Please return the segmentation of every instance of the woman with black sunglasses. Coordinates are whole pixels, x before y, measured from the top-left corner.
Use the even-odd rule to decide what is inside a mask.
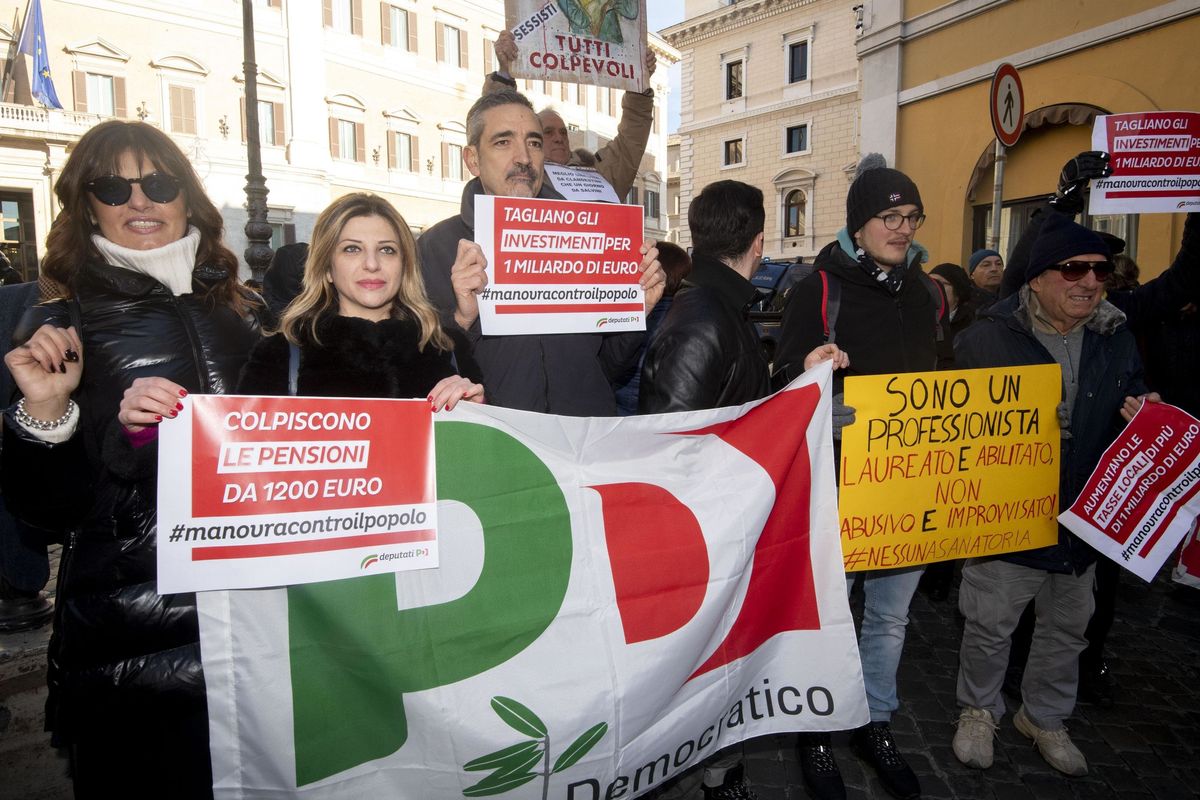
[[[75,147],[55,187],[62,209],[48,236],[42,274],[65,287],[64,298],[33,308],[16,333],[19,346],[4,358],[24,398],[5,414],[3,492],[11,510],[28,522],[65,540],[58,581],[56,619],[49,654],[47,721],[55,746],[69,747],[76,796],[211,797],[206,704],[193,595],[158,595],[156,580],[157,425],[171,423],[186,392],[220,393],[231,390],[248,353],[258,339],[255,297],[239,286],[237,258],[222,244],[223,221],[183,153],[164,133],[146,124],[111,121],[89,130]]]

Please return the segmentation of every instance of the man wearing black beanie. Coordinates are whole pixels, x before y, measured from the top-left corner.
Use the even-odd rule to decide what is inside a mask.
[[[925,219],[923,202],[915,183],[904,173],[886,167],[879,155],[865,157],[847,195],[847,226],[816,256],[814,273],[795,287],[785,309],[775,369],[786,377],[815,346],[834,341],[850,357],[850,368],[834,374],[834,436],[839,450],[841,426],[853,422],[853,411],[841,402],[844,375],[873,375],[935,370],[938,363],[938,346],[946,305],[943,293],[922,270],[913,235]],[[865,602],[859,645],[871,722],[853,733],[851,743],[857,754],[873,767],[888,792],[898,798],[917,798],[921,793],[918,779],[897,748],[890,729],[890,718],[899,705],[896,677],[904,642],[909,605],[923,571],[923,567],[850,573],[847,588],[862,574]],[[799,742],[799,759],[810,794],[819,798],[845,798],[845,789],[827,735],[803,734]]]
[[[1095,233],[1059,214],[1047,219],[1033,245],[1021,290],[978,314],[977,322],[955,340],[956,361],[962,368],[985,368],[1057,362],[1061,367],[1063,401],[1058,414],[1064,437],[1058,494],[1061,510],[1072,505],[1109,444],[1145,398],[1157,402],[1157,394],[1145,395],[1140,358],[1124,314],[1104,299],[1104,280],[1113,270],[1107,244]],[[1036,603],[1036,625],[1021,688],[1022,705],[1013,717],[1014,727],[1033,742],[1043,758],[1054,768],[1072,777],[1087,774],[1087,760],[1068,735],[1063,722],[1074,711],[1079,675],[1079,655],[1087,643],[1084,633],[1092,613],[1096,552],[1060,525],[1057,544],[964,563],[958,606],[965,617],[956,694],[962,710],[952,745],[957,758],[969,767],[986,768],[992,764],[994,731],[1006,711],[1001,689],[1009,656],[1012,634],[1026,605]]]

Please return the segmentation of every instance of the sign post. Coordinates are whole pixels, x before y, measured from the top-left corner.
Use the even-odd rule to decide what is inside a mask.
[[[1006,148],[1014,146],[1019,138],[1023,127],[1024,109],[1023,89],[1017,69],[1008,63],[1001,63],[993,75],[989,97],[989,112],[992,125],[997,141],[995,147],[995,166],[992,223],[989,246],[994,249],[999,248],[1004,166],[1006,159]]]

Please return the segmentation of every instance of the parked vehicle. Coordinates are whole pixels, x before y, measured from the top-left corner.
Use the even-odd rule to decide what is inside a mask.
[[[755,325],[768,360],[773,360],[784,307],[792,289],[813,271],[813,264],[803,262],[802,256],[793,260],[774,260],[763,258],[759,268],[750,279],[760,294],[750,307],[749,318]]]

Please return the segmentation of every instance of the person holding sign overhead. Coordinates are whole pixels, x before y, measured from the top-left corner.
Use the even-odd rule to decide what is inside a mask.
[[[1104,280],[1113,270],[1107,245],[1097,234],[1058,214],[1047,218],[1030,253],[1025,283],[1021,290],[980,313],[976,323],[956,339],[956,360],[965,369],[1058,362],[1062,371],[1063,400],[1059,415],[1063,436],[1059,492],[1060,510],[1070,507],[1125,420],[1131,419],[1143,399],[1158,401],[1157,394],[1146,395],[1136,341],[1126,326],[1125,315],[1104,299]],[[965,562],[958,604],[965,618],[956,695],[962,710],[953,742],[954,755],[967,766],[984,769],[992,765],[994,729],[1006,710],[1001,690],[1014,630],[1029,601],[1036,603],[1037,619],[1021,689],[1022,704],[1013,723],[1053,768],[1075,777],[1088,773],[1086,758],[1071,740],[1063,723],[1074,711],[1079,675],[1079,655],[1087,643],[1084,633],[1092,613],[1096,552],[1060,525],[1058,542],[1051,546]]]
[[[66,298],[31,308],[15,337],[24,343],[5,358],[24,399],[5,413],[3,494],[13,513],[31,525],[66,539],[59,570],[56,619],[49,652],[47,722],[56,746],[69,747],[76,797],[210,797],[212,784],[206,698],[194,594],[159,595],[156,554],[157,432],[183,409],[180,399],[189,392],[227,393],[258,336],[257,298],[239,284],[237,258],[222,243],[223,220],[179,146],[157,128],[139,122],[109,121],[92,128],[77,143],[55,187],[62,209],[48,236],[43,271],[70,292]]]
[[[464,162],[474,177],[464,188],[460,212],[434,225],[418,241],[419,258],[427,292],[454,343],[458,364],[465,375],[486,385],[491,403],[504,407],[574,416],[613,416],[617,410],[611,382],[631,365],[644,338],[643,332],[547,334],[484,336],[479,323],[479,295],[487,289],[486,258],[475,239],[475,198],[481,195],[562,199],[544,180],[543,128],[527,98],[513,90],[483,95],[467,113],[468,146],[464,150]],[[665,281],[655,248],[643,244],[639,283],[645,291],[645,313],[649,313],[661,296]]]
[[[398,398],[427,397],[433,410],[450,409],[461,400],[484,402],[483,386],[456,375],[451,359],[451,342],[441,329],[438,316],[425,295],[416,258],[416,246],[409,227],[392,205],[377,195],[355,193],[341,197],[324,210],[317,219],[304,268],[301,291],[281,315],[280,333],[265,338],[252,350],[238,385],[239,394]],[[293,369],[292,350],[297,356]]]

